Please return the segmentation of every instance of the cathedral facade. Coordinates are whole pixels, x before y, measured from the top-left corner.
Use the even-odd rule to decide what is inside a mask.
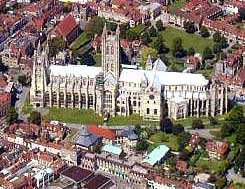
[[[196,116],[196,117],[222,114],[227,111],[227,89],[222,83],[216,82],[210,82],[201,75],[188,73],[167,72],[165,64],[158,58],[154,63],[149,57],[146,64],[146,69],[138,69],[132,66],[120,64],[120,42],[119,38],[120,32],[119,28],[114,32],[107,30],[105,25],[102,35],[102,67],[97,67],[82,65],[50,65],[48,57],[48,46],[41,50],[40,44],[35,54],[34,59],[30,97],[31,104],[35,107],[54,107],[86,109],[91,109],[100,115],[104,115],[117,116],[115,115],[127,116],[133,114],[138,114],[146,120],[154,120],[159,121],[162,117],[167,116],[175,119]]]

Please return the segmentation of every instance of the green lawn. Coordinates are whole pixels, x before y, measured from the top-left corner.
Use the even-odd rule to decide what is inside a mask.
[[[202,53],[205,47],[207,47],[207,46],[212,48],[214,44],[214,42],[213,41],[209,39],[203,38],[200,36],[193,34],[186,33],[184,30],[177,29],[172,27],[168,27],[163,31],[160,33],[165,41],[166,46],[171,50],[168,52],[172,54],[172,47],[173,39],[177,37],[178,37],[182,38],[183,46],[186,50],[191,47],[193,47],[194,48],[196,52]]]
[[[102,61],[101,58],[101,53],[97,53],[93,55],[93,58],[96,63],[95,66],[99,66],[97,67],[101,66]]]
[[[184,119],[180,119],[173,122],[176,124],[182,124],[184,126],[192,126],[193,119],[196,119],[194,118],[188,118]],[[208,124],[209,124],[209,120],[208,117],[201,117],[198,119],[201,119],[205,125]]]
[[[209,172],[216,173],[222,173],[227,167],[227,162],[225,161],[214,161],[214,160],[212,161],[200,158],[199,159],[196,163],[195,165],[199,168]]]
[[[111,126],[116,125],[159,125],[159,122],[144,121],[142,117],[137,114],[133,114],[133,115],[126,116],[128,117],[122,116],[110,117],[108,122],[107,124]]]
[[[138,25],[129,29],[129,30],[133,31],[137,33],[137,35],[140,35],[144,30],[145,32],[146,26],[143,24],[139,24],[141,25]]]
[[[186,0],[177,0],[175,1],[168,6],[168,9],[170,13],[175,13],[176,9],[183,7],[186,2]]]
[[[231,186],[235,187],[235,189],[244,189],[245,187],[245,183],[233,183]]]
[[[157,144],[164,144],[170,148],[170,149],[174,151],[178,151],[179,149],[179,145],[177,136],[176,136],[172,134],[166,134],[162,132],[159,132],[155,134],[150,137],[149,140],[155,143],[154,145]]]
[[[103,117],[97,115],[94,111],[90,110],[69,109],[61,108],[50,108],[49,111],[48,115],[43,118],[46,120],[56,120],[67,123],[88,124],[103,124]]]
[[[93,110],[75,109],[55,108],[50,108],[49,111],[48,115],[44,116],[44,119],[48,121],[52,120],[56,120],[67,123],[88,124],[103,124],[103,117],[96,114]],[[107,124],[110,126],[123,125],[159,125],[159,122],[155,122],[145,121],[139,115],[135,114],[136,115],[131,115],[127,117],[122,116],[110,117]]]
[[[76,50],[80,48],[86,44],[90,41],[90,38],[86,32],[82,32],[82,33],[72,44],[71,49]]]
[[[25,103],[21,111],[22,111],[23,114],[28,114],[32,112],[33,108],[33,106],[29,103],[29,99],[28,98],[25,102]]]
[[[212,73],[213,73],[213,69],[207,69],[203,70],[198,70],[194,73],[198,73],[204,75],[206,78],[211,79]]]

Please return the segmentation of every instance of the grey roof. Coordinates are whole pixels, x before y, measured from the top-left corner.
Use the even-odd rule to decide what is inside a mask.
[[[214,185],[213,185],[209,183],[202,183],[200,182],[195,185],[195,186],[200,188],[207,189],[214,189]]]
[[[134,131],[134,127],[132,126],[128,126],[124,128],[123,127],[121,134],[122,136],[127,137],[131,140],[137,140],[139,138],[138,135],[136,135]]]
[[[98,136],[88,132],[86,127],[82,127],[81,129],[74,139],[74,142],[79,145],[81,146],[88,147],[92,146],[93,145],[101,138],[99,137]]]

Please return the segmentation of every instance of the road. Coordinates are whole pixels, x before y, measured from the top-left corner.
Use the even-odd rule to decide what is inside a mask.
[[[210,129],[191,129],[191,126],[187,126],[189,127],[185,127],[185,131],[191,133],[192,134],[197,133],[203,138],[209,139],[213,139],[213,135],[210,134]]]
[[[18,101],[17,101],[15,105],[16,109],[16,111],[17,111],[19,115],[19,119],[24,120],[22,121],[26,122],[28,121],[26,116],[22,114],[22,109],[24,106],[27,98],[29,94],[30,88],[28,87],[23,87],[22,92]]]
[[[245,178],[244,178],[239,175],[238,175],[234,172],[234,168],[232,168],[227,171],[227,175],[226,176],[227,180],[239,183],[241,183],[245,184]]]

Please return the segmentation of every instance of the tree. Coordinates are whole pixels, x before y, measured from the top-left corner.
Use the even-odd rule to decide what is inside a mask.
[[[183,149],[188,143],[191,137],[191,134],[187,132],[182,132],[178,134],[178,139],[179,149]]]
[[[222,177],[220,178],[216,181],[215,185],[217,189],[222,189],[226,186],[227,182],[227,181],[226,177]]]
[[[27,86],[28,84],[28,79],[26,75],[19,75],[18,78],[18,82],[24,86]]]
[[[53,37],[55,38],[51,38],[49,41],[49,56],[53,57],[54,56],[60,51],[64,50],[66,46],[66,43],[62,37]]]
[[[216,45],[215,43],[213,47],[213,51],[215,54],[219,54],[217,53],[222,52],[222,47],[220,43],[216,43]]]
[[[162,38],[160,34],[158,37],[153,40],[152,47],[153,48],[157,50],[159,54],[166,52],[167,52],[167,48],[165,46]]]
[[[192,124],[192,128],[195,129],[203,129],[204,127],[203,121],[201,119],[197,118],[195,119],[193,119]]]
[[[159,31],[163,31],[164,29],[164,28],[163,24],[161,20],[159,20],[156,22],[156,26],[158,30]]]
[[[196,26],[195,28],[194,22],[188,21],[186,22],[184,22],[184,28],[187,33],[194,33],[196,30]]]
[[[240,151],[240,152],[236,158],[235,163],[234,170],[236,173],[240,172],[243,176],[245,173],[245,157],[244,159],[245,155],[245,146],[243,146]]]
[[[130,30],[126,31],[126,38],[130,41],[134,41],[132,40],[138,39],[139,36],[137,34],[135,30]]]
[[[211,59],[213,58],[213,54],[211,49],[208,47],[206,47],[203,52],[203,58],[204,60]]]
[[[152,37],[156,37],[157,36],[157,32],[154,26],[151,26],[148,30],[150,36]]]
[[[183,52],[182,39],[178,37],[176,38],[174,38],[173,41],[173,56],[177,57],[181,57],[183,54]]]
[[[195,52],[195,49],[192,47],[190,47],[187,52],[187,55],[190,56],[194,56]]]
[[[219,32],[217,32],[213,34],[213,38],[214,42],[220,42],[222,36],[221,35]]]
[[[64,12],[70,12],[72,9],[72,3],[69,1],[68,1],[64,3],[63,5],[64,9],[63,7]]]
[[[225,37],[223,36],[222,36],[219,43],[221,47],[222,48],[226,48],[228,45],[228,43]]]
[[[224,138],[229,136],[233,134],[231,133],[234,133],[235,129],[233,128],[231,124],[227,123],[224,123],[221,128],[221,132],[220,130],[221,134],[221,137]]]
[[[173,124],[171,120],[172,119],[166,118],[165,118],[161,120],[160,127],[161,131],[165,132],[166,133],[171,133],[172,131]]]
[[[148,32],[146,30],[141,36],[140,38],[143,44],[146,45],[150,43],[152,41]]]
[[[102,32],[105,24],[105,20],[102,18],[97,16],[93,16],[95,17],[92,17],[90,21],[85,25],[84,31],[93,36],[93,35],[98,34],[99,36]]]
[[[30,113],[29,120],[30,123],[38,125],[41,125],[41,114],[38,112],[34,111]]]
[[[10,125],[15,122],[17,121],[18,117],[18,113],[17,113],[15,108],[14,107],[10,107],[10,109],[8,111],[6,118],[6,122],[9,126]]]
[[[218,122],[217,118],[216,118],[212,116],[209,117],[209,122],[211,126],[219,124],[218,123]]]
[[[157,50],[149,47],[144,47],[142,52],[141,59],[141,64],[144,68],[147,59],[149,55],[153,58],[156,58],[158,53],[157,54]]]
[[[239,8],[238,13],[239,11],[240,19],[245,20],[245,8],[243,7],[241,8]]]
[[[241,105],[237,105],[233,107],[228,114],[226,118],[227,121],[235,122],[240,123],[244,121],[244,116],[243,107]]]
[[[245,125],[239,125],[239,127],[236,132],[237,142],[240,144],[245,145]]]
[[[184,132],[184,128],[183,125],[179,124],[175,124],[174,126],[173,124],[172,130],[173,134],[175,134],[176,135],[181,133]]]
[[[136,151],[146,151],[149,146],[148,142],[145,140],[141,140],[137,142],[136,147]]]
[[[209,37],[209,35],[210,35],[207,27],[203,26],[200,28],[200,35],[203,37]]]

